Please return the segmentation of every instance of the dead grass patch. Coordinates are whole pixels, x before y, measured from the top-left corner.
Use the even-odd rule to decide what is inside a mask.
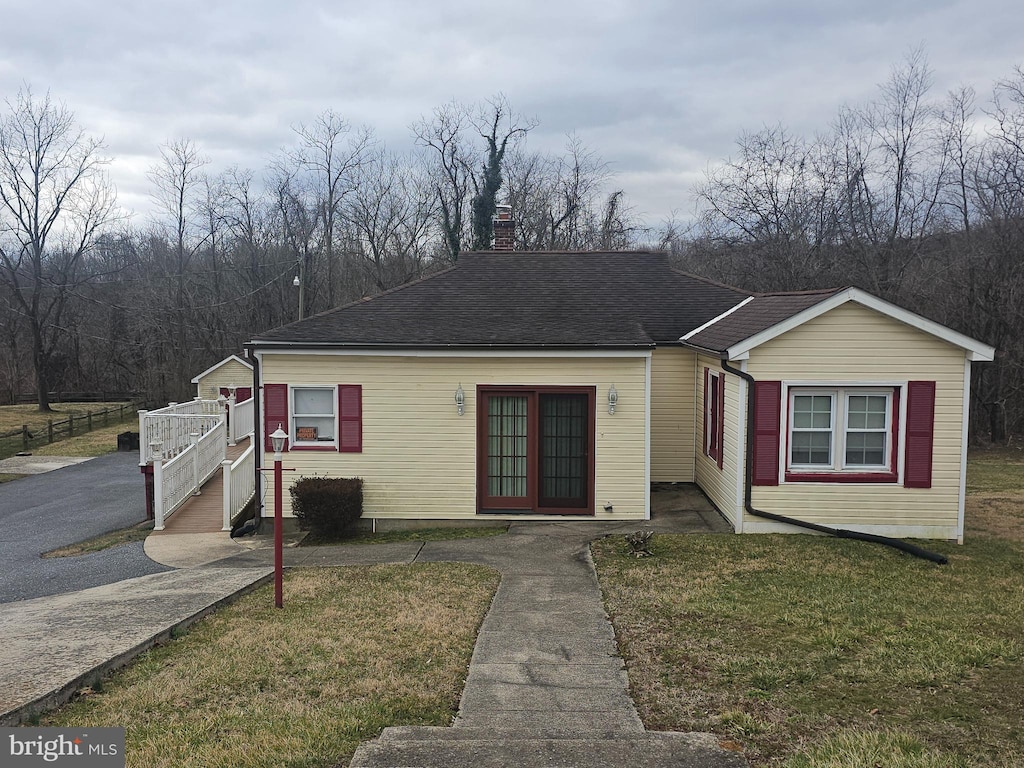
[[[125,544],[138,541],[144,541],[152,531],[154,523],[150,520],[137,525],[99,535],[83,541],[43,553],[40,557],[47,558],[71,557],[101,551]]]
[[[104,402],[99,403],[67,403],[53,404],[53,413],[40,413],[36,404],[0,406],[0,433],[19,429],[26,424],[32,432],[40,431],[45,434],[48,420],[57,421],[65,420],[71,415],[84,418],[88,412],[94,413],[122,406],[121,402]],[[125,407],[125,413],[130,417],[137,416],[131,405]],[[116,413],[108,417],[113,419],[117,417]]]
[[[137,430],[137,423],[133,426],[132,422],[126,420],[122,423],[103,428],[45,445],[32,448],[30,452],[34,455],[45,456],[50,455],[80,457],[93,457],[117,451],[117,436],[122,433],[131,429]]]
[[[965,512],[965,536],[969,539],[976,536],[994,537],[1024,543],[1024,450],[1016,447],[972,451],[968,463],[967,487],[968,491]]]
[[[319,767],[347,763],[359,742],[376,736],[384,726],[401,724],[448,725],[456,711],[476,634],[498,582],[497,572],[467,564],[419,564],[412,566],[382,566],[293,570],[285,576],[284,609],[274,610],[271,587],[261,588],[193,626],[184,636],[150,652],[105,684],[101,693],[83,697],[43,719],[39,724],[82,727],[121,726],[127,727],[127,765],[149,768],[188,766],[274,767]]]

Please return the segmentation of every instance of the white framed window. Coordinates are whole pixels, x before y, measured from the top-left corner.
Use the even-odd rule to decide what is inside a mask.
[[[291,444],[296,447],[318,447],[325,448],[337,446],[336,391],[335,387],[291,387]]]
[[[895,476],[896,469],[892,449],[896,438],[896,421],[893,417],[897,390],[893,388],[831,387],[791,387],[789,391],[787,472],[796,475],[820,473],[886,473]]]

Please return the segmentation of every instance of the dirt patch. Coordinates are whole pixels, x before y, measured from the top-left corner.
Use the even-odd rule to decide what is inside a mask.
[[[965,535],[968,539],[973,536],[978,535],[1004,539],[1024,543],[1024,502],[1020,494],[1007,494],[975,494],[967,497],[965,512]]]

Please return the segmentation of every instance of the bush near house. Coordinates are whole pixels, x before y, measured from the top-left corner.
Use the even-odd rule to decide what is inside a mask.
[[[362,478],[302,477],[291,488],[292,510],[302,529],[311,531],[314,536],[326,538],[337,538],[343,536],[362,515],[363,507]]]

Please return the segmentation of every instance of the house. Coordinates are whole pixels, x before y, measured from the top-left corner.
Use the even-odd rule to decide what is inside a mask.
[[[962,540],[970,363],[993,359],[993,348],[854,288],[783,294],[753,294],[673,270],[664,254],[648,252],[538,253],[494,251],[463,254],[455,267],[379,295],[258,335],[247,345],[254,364],[264,452],[271,450],[267,436],[280,425],[289,435],[287,463],[296,476],[316,474],[364,478],[364,516],[378,521],[539,520],[555,517],[642,521],[649,518],[651,482],[697,483],[738,533],[800,529],[756,515],[758,511],[876,534]]]
[[[231,355],[212,366],[192,379],[191,382],[196,385],[196,397],[205,400],[216,400],[220,394],[229,399],[233,389],[237,403],[243,402],[252,396],[253,376],[253,366],[247,361],[236,355]]]

